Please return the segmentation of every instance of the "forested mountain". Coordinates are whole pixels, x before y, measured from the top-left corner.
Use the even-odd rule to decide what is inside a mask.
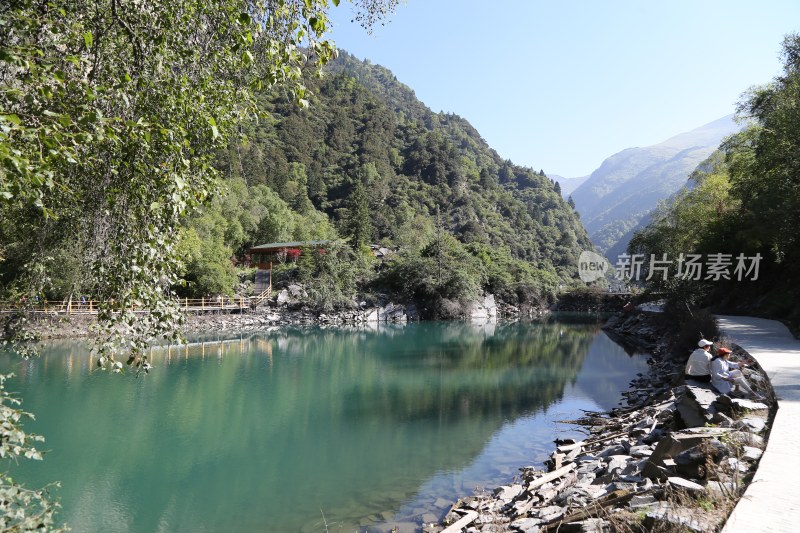
[[[717,148],[724,137],[739,130],[731,115],[722,118],[691,131],[677,135],[659,144],[642,148],[628,148],[606,159],[590,178],[575,190],[572,195],[583,222],[594,244],[603,251],[624,250],[632,231],[649,212],[656,207],[657,203],[675,193],[686,181],[691,172]]]
[[[585,233],[573,213],[554,190],[553,182],[541,174],[500,159],[468,122],[459,116],[432,112],[388,70],[341,52],[339,58],[326,68],[326,75],[314,86],[310,109],[303,110],[279,96],[263,97],[264,108],[269,111],[272,119],[249,126],[250,143],[229,154],[228,166],[250,184],[266,184],[294,209],[301,211],[312,206],[330,217],[340,234],[352,237],[359,224],[369,226],[364,242],[406,243],[418,240],[420,228],[414,224],[433,225],[439,212],[445,229],[464,243],[479,242],[509,249],[513,257],[530,261],[540,268],[558,267],[569,271],[577,252],[589,245]]]
[[[264,118],[241,125],[247,141],[233,145],[219,157],[218,167],[229,182],[240,189],[239,195],[271,197],[269,211],[276,212],[276,199],[292,213],[253,223],[254,230],[239,232],[243,238],[229,244],[240,256],[250,245],[295,239],[343,237],[353,246],[374,243],[418,250],[442,238],[442,233],[455,240],[454,247],[466,247],[471,257],[483,257],[482,276],[486,277],[487,261],[513,279],[523,270],[552,287],[568,280],[575,272],[578,253],[591,246],[577,215],[557,192],[554,182],[541,173],[503,160],[465,119],[453,114],[434,113],[416,98],[412,90],[398,81],[389,70],[341,52],[337,60],[328,65],[322,77],[309,83],[310,107],[303,110],[280,94],[262,94],[260,100]],[[483,288],[495,291],[491,281],[484,281]],[[309,231],[315,224],[323,229]]]
[[[315,287],[315,302],[326,308],[353,304],[358,294],[387,294],[392,298],[427,303],[432,315],[443,316],[435,310],[448,305],[453,309],[486,291],[514,305],[538,305],[552,297],[560,285],[574,282],[579,253],[591,245],[575,211],[562,199],[554,183],[541,172],[518,166],[498,156],[467,121],[457,115],[432,112],[388,70],[341,52],[320,77],[308,76],[300,107],[296,96],[274,90],[256,94],[257,116],[238,120],[239,135],[213,157],[218,194],[175,229],[176,256],[180,258],[182,281],[171,288],[179,297],[230,294],[238,290],[236,265],[247,266],[247,250],[254,245],[272,242],[326,240],[344,243],[327,255],[284,266],[285,274]],[[54,248],[50,254],[60,266],[37,293],[52,300],[99,291],[99,286],[87,284],[81,262],[56,259],[72,257],[72,250]],[[10,286],[29,259],[31,233],[22,225],[4,224],[0,236],[7,245],[5,261],[0,264],[0,284]],[[376,266],[368,245],[378,243],[395,251],[392,258]]]

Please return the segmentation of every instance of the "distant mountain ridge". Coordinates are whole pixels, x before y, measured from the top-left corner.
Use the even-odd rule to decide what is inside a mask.
[[[574,190],[575,190],[588,179],[589,179],[590,175],[580,177],[568,178],[555,174],[547,174],[547,176],[559,184],[562,196],[566,198],[571,195]]]
[[[592,242],[603,252],[624,250],[634,228],[655,208],[659,201],[673,194],[684,185],[690,173],[714,151],[725,137],[739,130],[739,126],[733,120],[732,114],[690,131],[676,135],[658,144],[646,147],[625,149],[607,158],[592,175],[571,194]]]

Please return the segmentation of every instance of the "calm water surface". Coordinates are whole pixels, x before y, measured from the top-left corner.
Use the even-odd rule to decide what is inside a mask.
[[[16,373],[7,388],[22,394],[24,408],[37,416],[24,427],[46,437],[44,462],[27,462],[11,471],[15,478],[34,488],[60,480],[61,518],[77,532],[367,531],[371,525],[394,520],[412,522],[438,520],[457,497],[510,481],[522,465],[540,466],[552,449],[553,438],[578,435],[573,427],[555,421],[574,418],[583,410],[604,410],[614,407],[631,378],[646,369],[645,357],[628,355],[595,325],[540,324],[474,325],[463,323],[422,323],[373,329],[284,329],[232,338],[205,336],[187,347],[153,349],[154,372],[139,379],[93,371],[95,362],[84,343],[51,342],[37,361],[21,362],[8,355],[0,356],[0,371]]]

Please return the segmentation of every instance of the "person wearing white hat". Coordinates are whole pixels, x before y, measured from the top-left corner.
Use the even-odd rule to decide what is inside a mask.
[[[714,343],[705,339],[701,339],[698,343],[698,348],[692,352],[687,362],[685,369],[685,378],[703,382],[711,382],[711,371],[710,367],[712,356],[710,350]]]

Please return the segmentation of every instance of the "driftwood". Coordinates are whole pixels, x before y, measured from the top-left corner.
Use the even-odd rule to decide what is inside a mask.
[[[464,516],[460,519],[440,532],[441,533],[460,533],[462,530],[464,528],[470,524],[479,516],[478,512],[472,510],[468,510]]]
[[[534,480],[526,487],[528,491],[530,491],[549,482],[559,478],[575,469],[577,464],[571,463]]]
[[[562,445],[557,446],[557,451],[561,453],[566,453],[571,451],[584,445],[585,445],[585,441],[581,441],[570,444]]]
[[[624,503],[633,498],[636,494],[634,491],[624,490],[617,490],[601,498],[589,506],[561,518],[557,518],[542,528],[542,531],[556,530],[564,524],[583,520],[595,517],[603,513],[606,508],[616,506]]]

